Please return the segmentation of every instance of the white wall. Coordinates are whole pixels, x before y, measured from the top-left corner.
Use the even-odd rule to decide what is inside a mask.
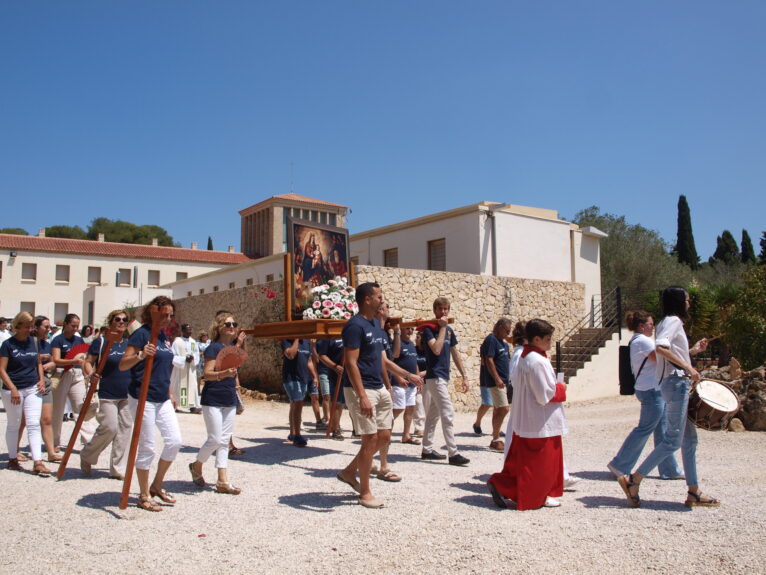
[[[585,284],[585,296],[586,306],[590,306],[591,298],[595,295],[601,295],[600,254],[600,238],[591,234],[584,233],[580,231],[572,231],[573,255],[573,275],[572,280],[581,283]]]
[[[350,256],[357,257],[360,265],[383,265],[383,251],[387,249],[398,248],[398,267],[413,269],[428,269],[428,241],[445,238],[446,242],[446,263],[447,271],[480,274],[481,236],[480,229],[483,217],[477,210],[470,213],[385,232],[373,237],[350,238]]]
[[[141,306],[147,303],[156,296],[163,295],[172,298],[172,290],[159,288],[142,288],[103,286],[90,286],[82,293],[82,309],[84,313],[80,316],[83,324],[88,322],[88,302],[93,301],[94,307],[92,320],[94,324],[100,326],[112,310],[124,308],[126,305]]]
[[[268,275],[273,275],[274,280],[282,279],[284,271],[284,252],[242,264],[228,267],[217,271],[201,274],[189,279],[171,283],[164,286],[172,290],[174,300],[175,299],[199,295],[203,289],[205,294],[231,289],[229,283],[234,283],[233,289],[246,287],[249,278],[254,285],[266,283]]]

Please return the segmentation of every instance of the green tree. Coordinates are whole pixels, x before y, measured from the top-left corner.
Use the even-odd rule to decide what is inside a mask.
[[[46,237],[74,239],[88,239],[86,232],[78,226],[60,225],[56,225],[52,226],[46,227]]]
[[[597,206],[592,206],[577,213],[572,221],[581,226],[593,226],[609,235],[601,241],[601,273],[602,293],[606,294],[619,285],[623,290],[625,308],[644,307],[651,307],[651,299],[656,300],[658,291],[669,285],[687,285],[691,282],[692,274],[690,268],[678,262],[668,251],[668,247],[656,231],[648,229],[638,224],[629,224],[624,217],[611,214],[602,214]]]
[[[123,243],[151,245],[153,239],[157,238],[159,246],[175,246],[173,239],[164,228],[154,225],[144,225],[140,226],[133,223],[120,220],[113,220],[103,217],[93,219],[87,231],[87,237],[93,240],[97,239],[99,234],[102,233],[107,241]]]
[[[764,231],[760,240],[760,247],[761,249],[759,257],[759,264],[762,265],[766,264],[766,231]]]
[[[211,236],[208,236],[207,249],[207,250],[212,251],[214,250],[213,245],[213,241]]]
[[[21,228],[16,228],[10,227],[8,228],[0,228],[0,233],[6,234],[27,236],[29,235],[27,231]]]
[[[741,261],[748,265],[754,264],[757,262],[752,241],[747,230],[743,229],[742,231],[741,246]]]
[[[697,269],[700,263],[700,259],[697,253],[693,236],[690,209],[685,196],[681,195],[678,201],[677,230],[677,239],[674,252],[679,262],[687,265],[692,269]]]
[[[724,322],[724,337],[732,351],[732,355],[737,358],[745,369],[750,369],[762,364],[766,358],[766,266],[751,267],[746,273],[743,285]]]
[[[717,236],[717,246],[713,255],[708,261],[712,263],[717,260],[728,265],[741,261],[741,257],[737,243],[733,236],[729,230],[724,230],[721,236]]]

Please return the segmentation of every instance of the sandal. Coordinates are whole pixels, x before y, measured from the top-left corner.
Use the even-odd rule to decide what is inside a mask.
[[[53,455],[48,454],[48,462],[51,463],[60,463],[63,459],[63,457],[59,455],[54,453]]]
[[[28,462],[29,460],[29,458],[19,452],[17,455],[17,458],[16,458],[18,462]]]
[[[193,483],[199,487],[205,487],[206,483],[202,474],[202,473],[197,474],[194,468],[194,464],[193,462],[189,464],[189,469],[192,477]]]
[[[237,495],[241,493],[241,489],[232,485],[228,482],[216,482],[215,487],[215,492],[226,494]]]
[[[638,492],[639,484],[634,483],[632,475],[626,476],[621,476],[617,479],[627,498],[632,507],[636,508],[640,507],[640,498]],[[636,487],[636,491],[635,495],[631,493],[631,488]]]
[[[9,470],[18,471],[22,471],[23,467],[19,464],[18,458],[12,458],[8,460],[7,469]]]
[[[150,497],[140,496],[137,505],[138,508],[148,511],[153,512],[158,512],[162,511],[162,507],[158,504]]]
[[[399,482],[402,478],[395,473],[391,470],[384,471],[380,470],[376,475],[377,479],[389,482]]]
[[[696,506],[705,507],[719,507],[721,503],[717,499],[704,495],[700,492],[696,492],[688,491],[688,496],[685,502],[685,506],[691,508]]]
[[[412,437],[411,437],[406,440],[402,440],[402,443],[405,444],[421,445],[421,441]]]
[[[370,500],[364,500],[360,497],[358,500],[359,505],[371,509],[379,509],[384,507],[383,503],[374,498]]]
[[[36,462],[33,468],[32,473],[41,477],[50,477],[51,472],[41,461],[37,463]]]
[[[235,448],[230,448],[228,453],[229,457],[235,457],[243,454],[244,450],[239,448],[233,447]]]
[[[157,497],[164,502],[170,505],[174,505],[176,503],[176,499],[172,495],[172,494],[167,491],[163,488],[158,489],[150,488],[150,495],[153,497]]]

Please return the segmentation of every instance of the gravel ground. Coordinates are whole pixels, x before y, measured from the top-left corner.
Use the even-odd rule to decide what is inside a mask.
[[[642,485],[643,507],[630,509],[618,485],[604,466],[638,418],[638,403],[630,397],[568,406],[571,431],[564,441],[570,471],[581,480],[575,491],[566,493],[561,508],[521,512],[495,508],[484,485],[490,474],[500,469],[502,455],[488,451],[489,437],[477,438],[471,431],[472,413],[456,414],[460,451],[473,461],[465,468],[419,460],[420,447],[395,443],[391,447],[393,467],[405,479],[399,484],[374,480],[373,491],[388,507],[373,511],[358,506],[353,492],[334,477],[359,447],[356,441],[335,442],[316,436],[304,450],[285,443],[287,405],[254,401],[237,420],[237,445],[246,449],[245,455],[229,464],[232,482],[244,489],[241,496],[223,495],[192,485],[187,467],[205,436],[202,416],[179,414],[185,446],[169,472],[166,487],[178,496],[178,504],[159,513],[144,512],[133,505],[122,512],[118,507],[120,483],[107,478],[105,455],[91,478],[82,477],[75,454],[62,481],[5,470],[5,454],[0,461],[0,488],[5,495],[0,523],[5,552],[0,559],[0,573],[118,573],[217,574],[225,572],[285,573],[296,569],[313,574],[372,571],[379,573],[579,573],[583,572],[766,573],[766,507],[758,486],[766,480],[762,457],[766,450],[766,434],[701,432],[698,459],[702,488],[723,501],[720,509],[684,508],[685,488],[682,482],[650,479]],[[205,478],[215,480],[212,458],[205,467]],[[5,414],[0,412],[0,428],[5,429]]]

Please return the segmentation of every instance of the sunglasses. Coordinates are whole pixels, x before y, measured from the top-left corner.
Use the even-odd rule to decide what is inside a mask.
[[[113,321],[117,323],[126,323],[128,322],[128,318],[126,317],[117,317],[113,318]]]
[[[224,322],[224,326],[229,328],[234,327],[234,328],[238,327],[238,322]]]

